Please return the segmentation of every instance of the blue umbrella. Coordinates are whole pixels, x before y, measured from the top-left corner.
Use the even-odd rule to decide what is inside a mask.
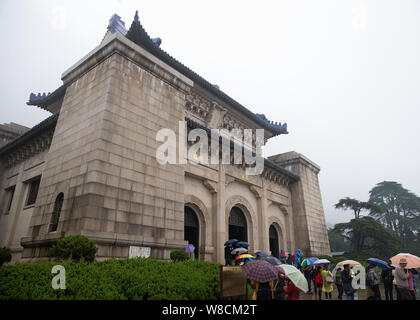
[[[250,244],[244,241],[239,241],[241,242],[237,242],[235,245],[237,246],[248,247],[250,246]]]
[[[230,244],[234,244],[240,241],[236,239],[231,239],[227,241],[226,241],[224,245],[226,246]]]
[[[375,258],[370,258],[366,260],[368,263],[374,265],[383,269],[390,269],[386,262],[382,260]]]
[[[264,257],[268,257],[269,255],[268,254],[264,252],[259,251],[254,254],[257,256]]]

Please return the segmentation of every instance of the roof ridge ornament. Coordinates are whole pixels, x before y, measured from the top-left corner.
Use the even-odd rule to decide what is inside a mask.
[[[109,31],[112,33],[120,32],[121,34],[125,35],[127,34],[127,30],[125,27],[125,23],[126,22],[122,21],[120,16],[116,14],[113,14],[109,21],[109,23],[107,29]]]
[[[285,131],[287,131],[287,123],[281,124],[281,122],[277,122],[271,121],[266,118],[265,114],[260,114],[256,113],[256,116],[260,118],[260,119],[264,121],[271,126],[277,128],[281,129]]]
[[[162,42],[161,38],[156,38],[152,39],[147,33],[141,24],[139,18],[138,14],[138,10],[137,9],[133,21],[128,31],[125,36],[130,40],[146,49],[150,49],[153,50],[157,48],[155,47],[159,47]]]

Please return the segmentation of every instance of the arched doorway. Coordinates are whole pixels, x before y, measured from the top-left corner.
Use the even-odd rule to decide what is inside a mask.
[[[194,245],[195,249],[194,251],[195,257],[196,258],[198,258],[199,246],[199,224],[197,216],[195,212],[191,207],[185,206],[184,209],[184,240],[188,241],[188,243]]]
[[[271,225],[269,229],[269,245],[271,253],[273,256],[278,258],[280,257],[279,246],[279,240],[278,233],[274,225]]]
[[[248,241],[247,230],[247,224],[245,216],[241,209],[238,207],[234,206],[231,210],[229,216],[229,239],[237,239],[240,241]]]

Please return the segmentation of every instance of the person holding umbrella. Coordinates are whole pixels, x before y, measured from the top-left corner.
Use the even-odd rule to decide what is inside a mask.
[[[308,287],[309,289],[308,294],[312,294],[311,285],[311,273],[312,269],[311,265],[307,265],[309,266],[304,267],[304,275],[308,283]]]
[[[383,282],[385,291],[385,296],[386,300],[393,300],[393,283],[394,277],[392,273],[393,269],[394,269],[391,264],[390,260],[388,264],[387,264],[389,268],[387,269],[383,269],[381,275],[381,281]]]
[[[375,269],[375,265],[371,264],[368,267],[367,278],[367,282],[368,286],[372,289],[373,295],[373,299],[377,300],[381,300],[381,296],[379,288],[379,276],[376,272]]]
[[[399,268],[398,266],[395,270],[394,278],[395,276],[396,287],[398,295],[397,299],[400,300],[411,300],[411,296],[409,292],[409,286],[408,279],[409,275],[407,270],[406,267],[407,266],[407,262],[406,258],[401,258],[399,262]]]
[[[318,293],[319,300],[322,300],[322,295],[323,279],[321,273],[321,267],[317,266],[316,269],[315,281],[316,283],[316,290]]]
[[[350,266],[349,264],[345,264],[344,267],[344,271],[342,271],[342,275],[343,289],[346,295],[347,300],[354,300],[354,294],[355,290],[352,285],[352,282],[353,278],[350,270]]]
[[[287,299],[285,300],[300,300],[300,291],[288,277],[285,277],[286,281],[286,285],[284,288],[284,293],[287,294]]]
[[[326,293],[325,294],[325,298],[328,300],[332,300],[333,282],[334,284],[333,274],[328,269],[328,265],[325,264],[323,267],[323,271],[321,273],[322,278],[323,282],[322,287],[322,292]]]
[[[232,255],[233,245],[234,244],[230,243],[226,246],[225,247],[225,265],[227,266],[231,266],[232,264]]]
[[[338,267],[335,274],[335,282],[338,292],[338,299],[341,300],[342,300],[343,291],[342,274],[342,268],[340,267]]]

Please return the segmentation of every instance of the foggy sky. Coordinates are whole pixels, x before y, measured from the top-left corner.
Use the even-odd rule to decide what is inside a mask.
[[[381,181],[396,181],[420,196],[420,147],[418,130],[420,119],[419,103],[420,93],[420,1],[363,0],[249,1],[81,1],[15,1],[1,0],[0,5],[0,28],[3,40],[0,55],[0,123],[14,122],[31,127],[51,115],[38,107],[26,105],[30,92],[52,92],[62,84],[61,74],[99,44],[105,34],[109,19],[115,13],[121,16],[128,30],[137,9],[142,24],[151,37],[161,37],[161,48],[212,83],[253,112],[264,113],[269,120],[287,122],[289,134],[270,139],[263,153],[268,156],[293,150],[303,154],[322,167],[319,177],[326,220],[329,226],[352,218],[354,214],[335,210],[332,206],[341,198],[349,196],[364,201],[368,200],[368,191]]]

